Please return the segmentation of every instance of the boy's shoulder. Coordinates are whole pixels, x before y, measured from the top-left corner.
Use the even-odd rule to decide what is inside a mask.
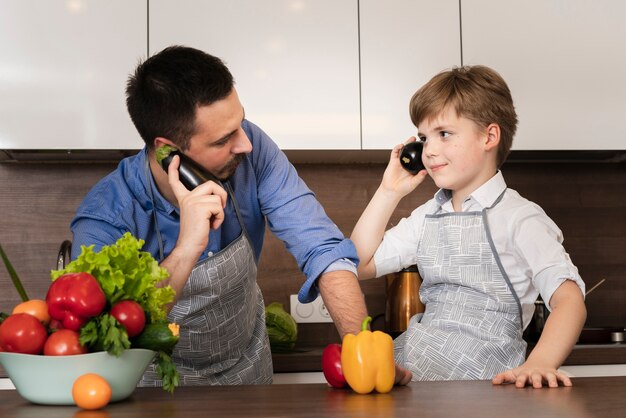
[[[534,202],[523,196],[517,191],[507,187],[503,201],[504,205],[502,206],[511,210],[520,210],[520,209],[545,213],[541,206]]]
[[[505,195],[501,203],[494,208],[494,213],[506,219],[509,224],[516,227],[517,229],[522,228],[524,224],[537,222],[546,225],[550,225],[551,228],[557,229],[559,228],[540,205],[522,196],[514,189],[507,188]]]

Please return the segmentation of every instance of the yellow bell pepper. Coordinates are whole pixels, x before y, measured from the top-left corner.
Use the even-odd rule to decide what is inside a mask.
[[[358,335],[348,334],[343,338],[341,354],[341,364],[343,373],[348,384],[357,393],[366,394],[375,390],[380,393],[389,393],[394,385],[395,375],[395,363],[393,353],[393,341],[389,335],[380,331],[371,332],[367,328],[372,318],[368,316],[362,323],[361,331]]]

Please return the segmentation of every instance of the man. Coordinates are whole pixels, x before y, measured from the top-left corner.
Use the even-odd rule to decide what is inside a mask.
[[[271,230],[284,242],[307,277],[298,297],[304,302],[313,300],[320,292],[341,336],[350,332],[356,333],[367,311],[355,274],[357,258],[354,247],[328,218],[321,206],[279,149],[260,128],[247,121],[230,73],[221,60],[196,49],[173,45],[139,64],[127,85],[127,107],[132,120],[145,143],[144,149],[134,156],[122,160],[116,170],[103,179],[89,192],[72,222],[74,259],[81,245],[95,244],[96,249],[113,243],[126,231],[145,241],[144,250],[150,252],[171,275],[165,284],[176,290],[176,299],[168,318],[180,324],[181,336],[173,355],[183,385],[206,384],[254,384],[271,382],[272,362],[264,320],[264,302],[256,282],[257,262],[262,248],[266,219]],[[221,181],[210,181],[188,191],[179,180],[179,157],[175,156],[166,173],[156,160],[156,150],[166,145],[173,146],[202,166]],[[143,385],[161,385],[153,370],[148,370],[142,381]]]

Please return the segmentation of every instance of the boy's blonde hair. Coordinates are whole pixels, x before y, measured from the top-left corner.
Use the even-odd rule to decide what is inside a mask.
[[[412,96],[409,109],[412,122],[416,127],[423,121],[436,117],[449,106],[456,110],[457,115],[470,119],[480,126],[485,128],[493,122],[500,126],[501,134],[497,157],[497,167],[501,166],[509,155],[518,120],[510,91],[504,79],[494,70],[485,66],[460,66],[439,73],[423,86]]]

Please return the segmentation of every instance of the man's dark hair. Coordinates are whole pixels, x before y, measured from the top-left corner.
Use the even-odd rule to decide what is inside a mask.
[[[139,64],[134,73],[129,77],[126,90],[128,112],[136,128],[149,149],[153,148],[155,137],[163,137],[172,141],[182,150],[187,149],[190,137],[194,134],[196,113],[198,106],[209,105],[228,96],[234,85],[233,77],[223,62],[218,58],[196,49],[183,46],[170,46]]]

